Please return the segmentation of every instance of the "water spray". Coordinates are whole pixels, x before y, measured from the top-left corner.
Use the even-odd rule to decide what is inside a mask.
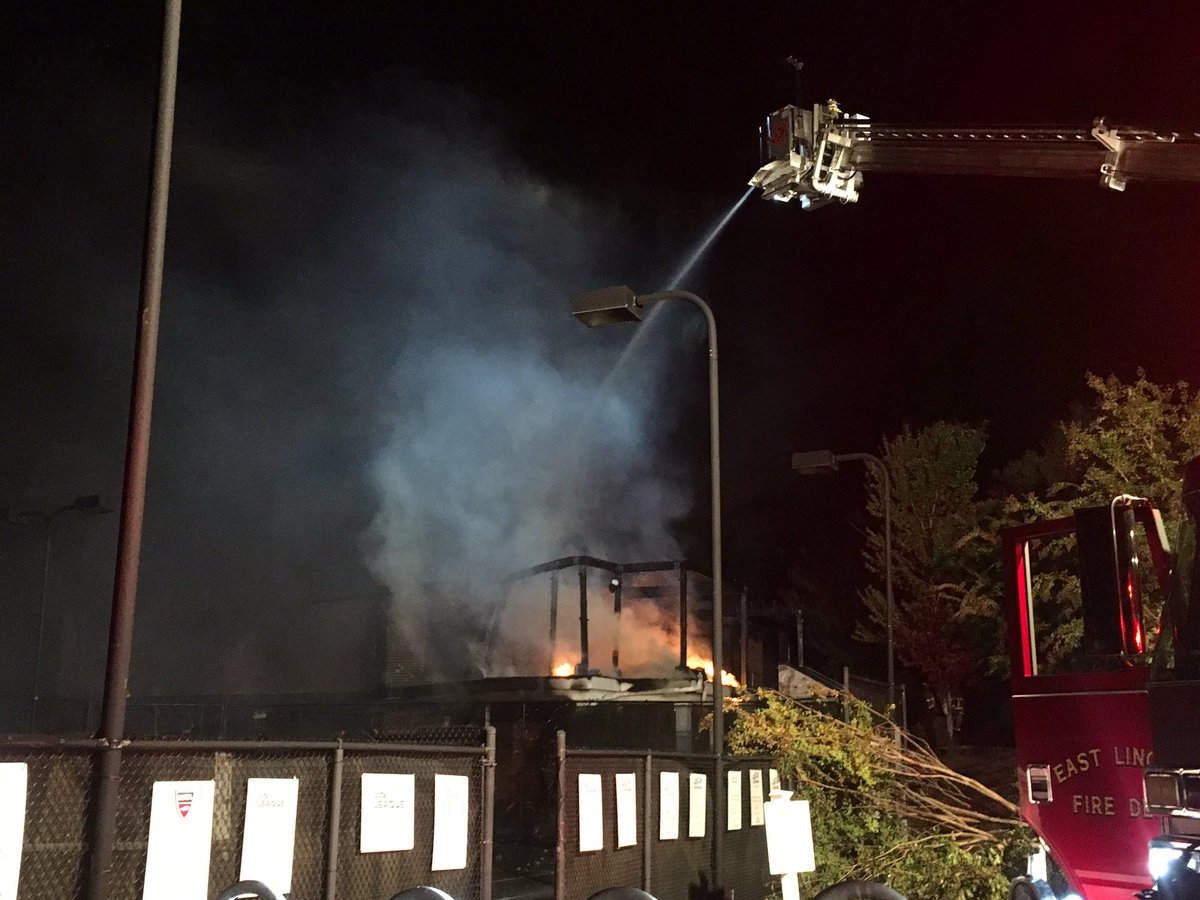
[[[681,267],[674,274],[666,287],[670,290],[678,289],[702,258],[709,248],[739,210],[754,192],[755,188],[751,187],[739,198],[733,204],[709,230],[695,247]],[[627,359],[631,357],[644,341],[649,328],[664,308],[663,303],[652,307],[644,318],[641,327],[634,329],[633,335],[600,388],[599,393],[606,391],[610,383],[623,368]]]

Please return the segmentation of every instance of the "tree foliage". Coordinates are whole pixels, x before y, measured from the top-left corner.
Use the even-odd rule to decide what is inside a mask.
[[[898,661],[920,673],[947,721],[953,723],[963,691],[978,675],[980,620],[995,616],[997,608],[994,590],[995,553],[985,523],[985,507],[978,498],[976,471],[986,440],[983,428],[940,422],[915,432],[908,427],[883,445],[883,462],[891,479],[891,515],[895,644]],[[875,578],[862,597],[872,620],[857,632],[865,640],[883,641],[887,618],[885,586],[887,555],[885,527],[885,487],[882,474],[872,467],[868,508],[876,522],[866,532],[865,565]]]
[[[797,796],[811,803],[817,872],[802,876],[801,892],[813,896],[825,887],[851,878],[884,881],[913,900],[998,900],[1007,896],[1010,877],[1020,869],[1032,845],[1032,835],[1020,822],[1017,807],[987,787],[944,766],[928,748],[908,735],[898,743],[891,723],[879,723],[864,703],[836,694],[827,705],[802,705],[762,690],[742,705],[727,739],[734,753],[772,754],[782,777],[797,789]]]
[[[1071,468],[1070,476],[1051,488],[1051,498],[1072,502],[1106,503],[1117,494],[1128,493],[1151,498],[1162,512],[1170,537],[1175,538],[1184,513],[1180,501],[1180,469],[1183,463],[1200,452],[1200,395],[1193,394],[1186,382],[1164,386],[1148,381],[1144,371],[1139,370],[1137,380],[1127,385],[1113,375],[1105,380],[1089,373],[1086,382],[1095,395],[1090,415],[1085,420],[1064,424],[1068,462]]]

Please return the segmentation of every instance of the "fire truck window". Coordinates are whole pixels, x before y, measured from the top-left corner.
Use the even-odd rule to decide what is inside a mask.
[[[1165,589],[1156,578],[1144,532],[1139,528],[1133,539],[1133,551],[1119,574],[1115,566],[1111,576],[1109,598],[1097,595],[1094,577],[1086,592],[1080,576],[1082,560],[1075,534],[1033,542],[1029,551],[1032,618],[1037,675],[1045,675],[1120,670],[1133,665],[1148,664],[1157,639]]]

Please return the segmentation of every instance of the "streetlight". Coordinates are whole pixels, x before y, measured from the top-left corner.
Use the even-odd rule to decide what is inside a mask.
[[[840,462],[861,461],[874,467],[881,475],[884,486],[885,532],[886,629],[888,702],[891,707],[895,704],[894,641],[894,620],[895,614],[892,567],[891,492],[890,475],[884,462],[874,454],[862,453],[836,454],[826,450],[793,453],[792,466],[794,471],[805,475],[833,473],[838,471]]]
[[[724,787],[722,759],[724,731],[722,667],[723,618],[722,599],[718,358],[716,323],[710,307],[697,295],[683,290],[669,290],[639,295],[628,286],[614,286],[581,294],[571,299],[574,316],[589,327],[640,322],[644,307],[667,300],[685,300],[700,309],[707,323],[709,380],[712,573],[713,634],[712,643],[713,675],[712,710],[712,744],[715,758],[714,807],[718,816],[723,807]],[[714,830],[714,883],[720,886],[722,828],[717,826]]]
[[[40,696],[40,674],[48,590],[48,582],[53,524],[59,517],[70,512],[78,512],[85,515],[99,515],[112,511],[101,505],[99,495],[92,494],[78,497],[70,503],[59,507],[52,512],[48,513],[38,510],[31,510],[18,514],[16,518],[27,521],[40,521],[44,529],[43,569],[41,583],[38,626],[35,650],[33,700],[30,718],[30,733],[36,733],[37,713]]]

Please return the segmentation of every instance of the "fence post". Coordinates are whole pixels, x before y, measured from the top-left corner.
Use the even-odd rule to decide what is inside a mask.
[[[493,827],[496,757],[496,728],[488,724],[485,728],[485,754],[483,762],[483,817],[481,825],[480,892],[480,900],[491,900],[492,895],[493,841],[494,836]]]
[[[565,900],[565,855],[566,823],[565,819],[566,809],[565,799],[566,795],[566,735],[564,730],[557,730],[556,737],[557,782],[556,831],[554,900]]]
[[[651,893],[651,876],[652,854],[651,846],[652,808],[651,798],[653,773],[652,754],[648,752],[644,758],[643,819],[643,867],[642,888],[646,893]]]
[[[849,722],[850,718],[850,698],[851,694],[850,679],[850,667],[844,664],[842,668],[843,674],[843,716],[845,721]]]
[[[324,900],[334,900],[336,895],[339,848],[341,799],[344,753],[342,741],[339,737],[335,745],[331,778],[328,814],[329,818]]]
[[[715,896],[726,897],[723,882],[724,829],[726,812],[725,807],[724,759],[722,753],[723,748],[715,748],[713,771],[714,773],[713,794],[713,839],[712,843],[713,857],[712,863],[713,889]],[[720,686],[715,684],[714,689],[720,690]]]

